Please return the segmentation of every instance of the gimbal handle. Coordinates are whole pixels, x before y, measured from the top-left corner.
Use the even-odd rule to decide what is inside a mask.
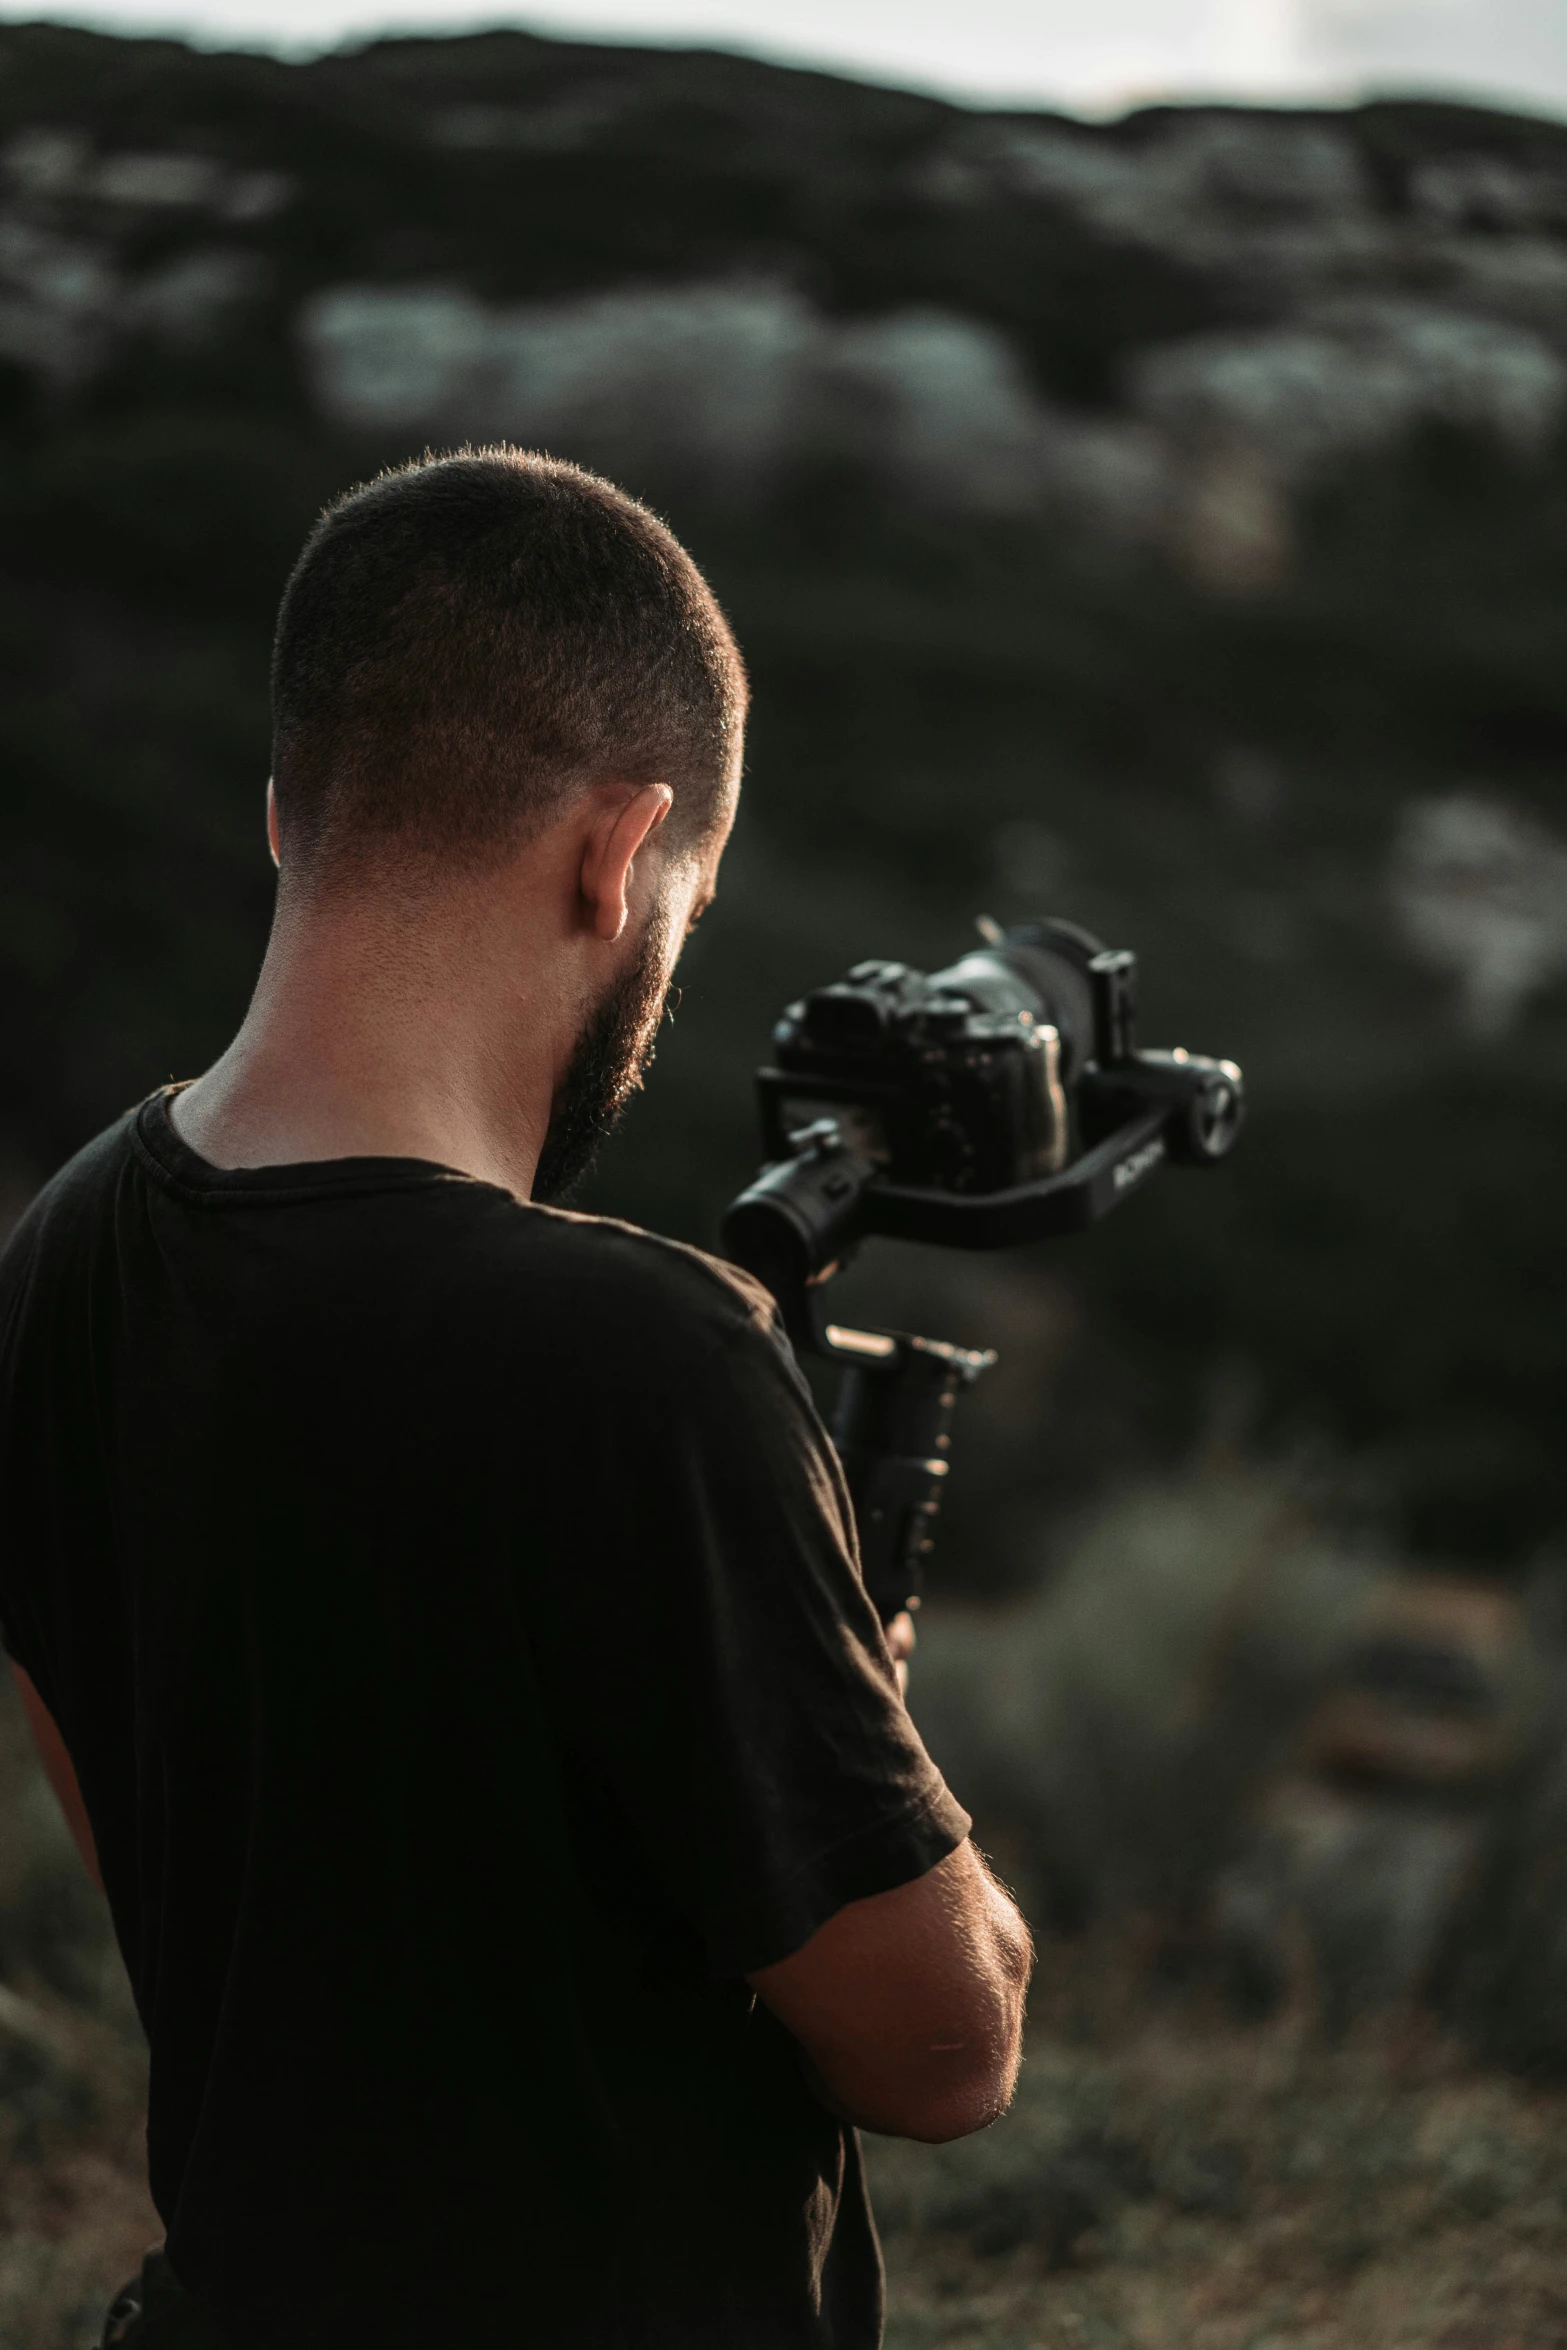
[[[834,1359],[847,1362],[831,1427],[853,1501],[866,1588],[885,1624],[904,1609],[918,1606],[925,1561],[929,1553],[949,1467],[952,1419],[958,1395],[997,1359],[993,1351],[966,1350],[944,1342],[893,1333],[851,1331],[828,1326]]]

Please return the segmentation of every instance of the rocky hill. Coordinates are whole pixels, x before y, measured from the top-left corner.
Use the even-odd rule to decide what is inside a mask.
[[[302,65],[38,27],[0,29],[0,731],[0,1135],[15,1196],[130,1097],[212,1050],[240,1008],[268,909],[258,821],[270,609],[312,512],[337,487],[429,443],[506,436],[586,459],[654,499],[710,565],[752,660],[759,696],[747,815],[655,1086],[599,1178],[600,1199],[702,1239],[755,1156],[746,1084],[778,1003],[868,952],[945,959],[974,912],[1066,911],[1143,953],[1149,1035],[1244,1057],[1258,1117],[1244,1160],[1212,1183],[1171,1181],[1099,1234],[1005,1268],[886,1258],[855,1277],[867,1302],[1010,1349],[975,1429],[951,1572],[1024,1575],[1060,1500],[1221,1423],[1253,1442],[1322,1438],[1376,1507],[1424,1550],[1512,1565],[1554,1535],[1567,1507],[1560,1424],[1567,847],[1567,127],[1433,103],[1329,113],[1156,109],[1108,126],[968,109],[716,55],[578,46],[510,34],[387,42]]]

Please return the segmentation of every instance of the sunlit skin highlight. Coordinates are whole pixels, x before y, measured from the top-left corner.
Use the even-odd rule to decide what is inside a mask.
[[[293,880],[270,787],[267,831],[281,873],[276,918],[255,996],[235,1041],[207,1073],[176,1097],[173,1114],[182,1137],[214,1166],[236,1168],[357,1156],[420,1157],[529,1196],[553,1105],[578,1037],[598,1002],[640,948],[647,922],[661,919],[671,977],[681,943],[716,893],[718,867],[734,816],[733,786],[707,838],[672,849],[665,826],[675,796],[668,785],[605,781],[580,792],[551,823],[501,859],[427,880],[396,873],[319,891]]]

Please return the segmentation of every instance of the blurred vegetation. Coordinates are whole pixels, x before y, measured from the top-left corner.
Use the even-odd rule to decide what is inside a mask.
[[[1241,1057],[1257,1104],[1247,1150],[1216,1180],[1171,1180],[1107,1228],[1010,1265],[1030,1388],[1004,1373],[970,1406],[975,1474],[959,1477],[945,1571],[954,1587],[1012,1588],[1037,1571],[1039,1534],[1117,1475],[1179,1460],[1239,1379],[1258,1442],[1321,1436],[1358,1461],[1366,1507],[1391,1536],[1437,1555],[1520,1563],[1561,1523],[1567,1467],[1559,1433],[1563,995],[1537,992],[1508,1031],[1476,1042],[1455,1023],[1453,986],[1413,963],[1389,911],[1388,856],[1407,803],[1473,785],[1549,820],[1560,807],[1567,726],[1567,445],[1512,455],[1483,436],[1433,424],[1301,488],[1287,565],[1262,593],[1198,580],[1167,546],[1113,547],[1079,521],[942,508],[810,448],[750,494],[655,452],[636,476],[708,564],[747,648],[758,691],[746,810],[719,907],[691,953],[682,1018],[591,1199],[700,1240],[755,1161],[748,1079],[782,1001],[867,953],[946,959],[979,909],[1014,918],[1048,903],[1143,956],[1147,1036]],[[970,121],[933,102],[714,57],[576,49],[511,35],[383,44],[304,67],[35,27],[0,35],[0,138],[13,141],[12,237],[71,234],[142,293],[89,367],[40,374],[7,343],[0,456],[0,739],[7,785],[0,857],[0,1151],[14,1198],[130,1099],[215,1052],[242,1009],[269,913],[260,824],[268,621],[295,549],[323,498],[411,444],[325,415],[302,376],[290,320],[318,284],[462,283],[508,299],[737,268],[785,270],[830,314],[936,302],[1007,334],[1045,395],[1104,411],[1136,347],[1256,316],[1262,297],[1233,269],[1175,261],[1040,201],[942,210],[909,193],[911,160]],[[220,229],[235,291],[219,322],[153,332],[150,287],[215,236],[179,212],[50,197],[40,131],[114,151],[195,153],[292,191]],[[1447,149],[1561,154],[1567,135],[1453,108],[1404,106],[1347,117],[1381,188]],[[432,143],[422,127],[437,101],[563,106],[609,84],[640,95],[601,132],[498,149]],[[857,1277],[864,1312],[895,1299],[915,1324],[988,1340],[996,1285],[980,1266],[912,1274],[889,1259]],[[1164,133],[1154,115],[1105,135],[1135,143]]]
[[[1123,1496],[1086,1523],[1046,1585],[1005,1610],[935,1611],[925,1623],[911,1703],[928,1744],[1026,1890],[1029,1914],[1073,1925],[1139,1910],[1174,1922],[1204,1917],[1217,1879],[1256,1836],[1260,1792],[1294,1762],[1307,1716],[1343,1658],[1370,1594],[1395,1570],[1387,1559],[1338,1547],[1314,1521],[1304,1480],[1213,1461],[1177,1482]]]
[[[889,2350],[1029,2350],[1038,2342],[1089,2342],[1099,2350],[1375,2350],[1529,2350],[1560,2338],[1567,2311],[1562,2254],[1564,2137],[1561,2105],[1473,2071],[1460,2051],[1418,2021],[1326,2051],[1294,2013],[1251,2029],[1178,1987],[1150,2003],[1140,1952],[1125,1939],[1047,1954],[1036,2029],[1015,2110],[989,2134],[937,2150],[870,2141],[870,2170],[890,2263]]]
[[[138,2266],[142,2252],[161,2232],[146,2194],[143,2135],[146,2083],[145,2052],[104,1902],[88,1882],[35,1757],[9,1673],[0,1678],[0,2237],[0,2345],[5,2350],[82,2350],[99,2339],[108,2298]]]

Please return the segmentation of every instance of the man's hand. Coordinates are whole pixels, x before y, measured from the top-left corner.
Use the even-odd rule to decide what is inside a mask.
[[[917,1637],[912,1614],[906,1609],[899,1612],[885,1627],[885,1636],[894,1664],[900,1696],[906,1697],[909,1681],[909,1661],[915,1649]]]
[[[822,1926],[800,1951],[748,1978],[761,1998],[798,2041],[842,2117],[877,2132],[933,2142],[955,2139],[984,2127],[1007,2108],[1016,2082],[1032,1946],[1026,1923],[968,1841],[927,1874],[907,1885],[848,1905]]]

